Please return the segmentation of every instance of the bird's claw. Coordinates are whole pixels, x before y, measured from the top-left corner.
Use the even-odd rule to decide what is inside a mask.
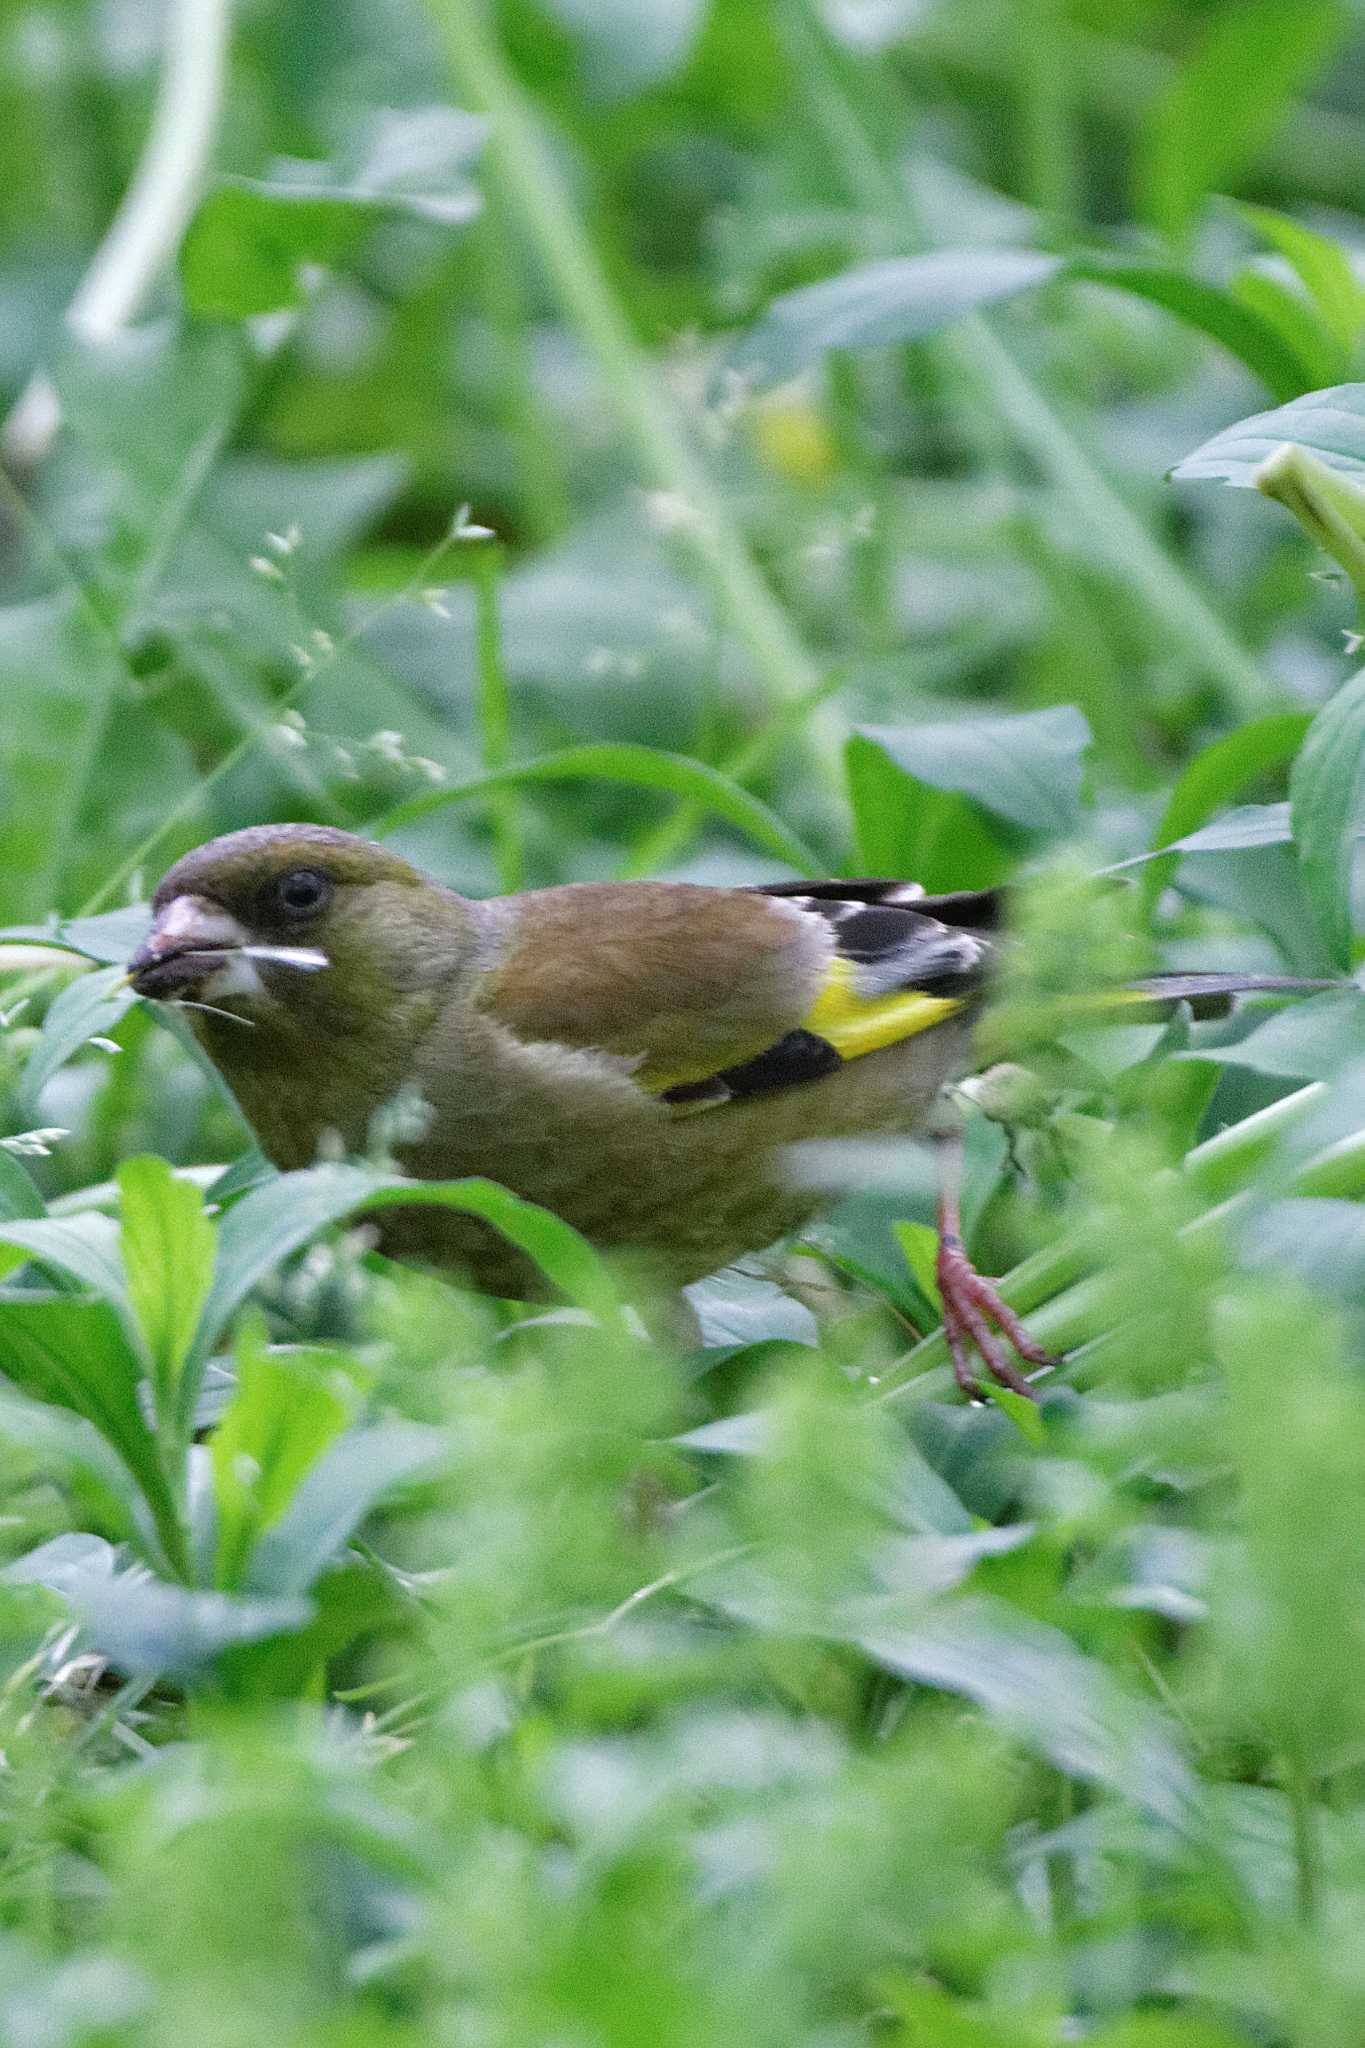
[[[1054,1369],[1059,1362],[1031,1337],[1018,1317],[1002,1299],[997,1289],[972,1266],[959,1236],[941,1231],[936,1262],[936,1278],[942,1302],[944,1329],[957,1384],[968,1398],[982,1399],[973,1352],[999,1383],[1025,1398],[1037,1400],[1036,1390],[1006,1354],[997,1330],[1023,1361],[1040,1369]]]

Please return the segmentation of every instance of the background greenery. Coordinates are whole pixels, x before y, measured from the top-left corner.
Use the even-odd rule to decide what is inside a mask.
[[[1365,678],[1350,679],[1365,565],[1365,19],[1342,0],[348,0],[8,0],[0,15],[0,382],[7,411],[0,564],[0,1494],[0,2037],[20,2048],[176,2043],[483,2048],[848,2047],[1354,2048],[1365,2033],[1365,1018],[1355,985],[1212,1024],[1059,1032],[1067,999],[1136,961],[1348,976],[1355,958]],[[1021,1131],[972,1115],[967,1210],[975,1252],[1067,1361],[1040,1405],[955,1398],[934,1310],[929,1161],[905,1144],[810,1158],[834,1206],[809,1247],[696,1290],[707,1348],[680,1358],[643,1342],[612,1277],[564,1227],[486,1185],[447,1188],[533,1252],[570,1311],[532,1321],[378,1260],[345,1220],[408,1191],[381,1157],[272,1180],[189,1045],[120,986],[156,874],[212,832],[292,816],[378,831],[466,891],[656,871],[712,881],[879,870],[950,888],[1021,877],[1021,946],[983,1039],[1042,1078],[1005,1087]],[[1084,876],[1123,861],[1132,886],[1096,896]]]

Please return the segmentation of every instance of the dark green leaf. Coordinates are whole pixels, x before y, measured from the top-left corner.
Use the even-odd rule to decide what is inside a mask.
[[[479,194],[463,174],[483,139],[483,124],[449,107],[391,109],[374,116],[351,175],[336,175],[330,166],[291,164],[289,179],[224,178],[203,198],[180,246],[181,277],[190,311],[211,318],[242,318],[297,306],[307,296],[301,274],[306,265],[343,263],[355,253],[376,223],[405,217],[447,228],[466,224],[479,212]]]
[[[227,1214],[220,1229],[213,1286],[203,1312],[195,1348],[201,1362],[236,1309],[263,1276],[325,1228],[363,1211],[403,1205],[443,1206],[484,1218],[523,1250],[575,1304],[595,1314],[615,1318],[619,1301],[602,1265],[586,1241],[556,1217],[491,1182],[478,1179],[450,1182],[412,1181],[360,1166],[330,1164],[278,1177],[243,1197]]]
[[[978,811],[1008,827],[1039,836],[1066,836],[1079,826],[1085,754],[1091,742],[1087,722],[1075,707],[1058,706],[1035,712],[896,727],[860,727],[848,747],[861,833],[866,809],[875,832],[879,815],[900,805],[913,817],[924,805],[924,787],[966,798]],[[999,877],[983,874],[981,854],[972,861],[969,841],[968,870],[945,884],[939,864],[925,859],[929,871],[915,874],[929,887],[974,886]],[[934,806],[922,820],[919,839],[926,855],[937,851],[947,837],[945,806]],[[878,773],[868,754],[880,755],[896,772],[894,779]]]
[[[1104,253],[1068,261],[1066,275],[1118,289],[1162,307],[1228,349],[1259,377],[1277,399],[1285,401],[1295,398],[1314,382],[1314,366],[1293,349],[1271,321],[1231,290],[1209,284],[1174,265],[1162,265],[1119,254]]]

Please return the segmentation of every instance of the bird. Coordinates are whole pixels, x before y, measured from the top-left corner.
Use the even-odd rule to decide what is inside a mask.
[[[405,1173],[422,1180],[485,1176],[558,1214],[601,1251],[636,1258],[660,1287],[676,1291],[808,1225],[820,1194],[790,1170],[790,1148],[806,1140],[932,1131],[943,1093],[972,1068],[971,1033],[999,953],[1004,902],[999,890],[930,894],[913,881],[861,878],[720,887],[679,881],[576,882],[487,899],[465,898],[380,844],[325,825],[281,822],[229,832],[183,855],[155,889],[150,930],[127,966],[137,995],[180,1006],[270,1160],[284,1172],[309,1166],[328,1150],[364,1154],[385,1109],[406,1094],[420,1109],[391,1149]],[[936,1273],[955,1378],[966,1394],[979,1396],[979,1366],[1015,1393],[1036,1394],[1021,1365],[1040,1372],[1056,1364],[966,1256],[953,1171],[942,1178]],[[490,1295],[523,1300],[538,1291],[532,1264],[486,1223],[442,1207],[416,1205],[375,1215],[380,1249],[393,1256],[455,1269]],[[1132,990],[1168,1000],[1219,998],[1232,989],[1302,989],[1301,979],[1189,973],[1150,977]]]

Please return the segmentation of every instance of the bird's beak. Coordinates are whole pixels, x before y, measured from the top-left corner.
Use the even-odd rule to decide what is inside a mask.
[[[188,993],[229,964],[230,957],[245,945],[249,934],[227,911],[196,895],[176,896],[157,913],[152,929],[129,963],[128,980],[138,995],[166,1000]]]

